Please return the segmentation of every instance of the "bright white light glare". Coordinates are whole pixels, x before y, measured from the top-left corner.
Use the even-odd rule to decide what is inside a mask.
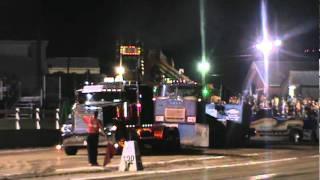
[[[282,45],[282,41],[278,39],[272,42],[268,40],[263,41],[263,42],[256,44],[256,49],[257,49],[265,54],[267,54],[271,52],[274,48],[275,47],[280,47]]]
[[[91,99],[93,95],[89,93],[87,94],[86,95],[87,100],[91,100]]]
[[[115,149],[118,149],[119,147],[120,146],[116,143],[117,144],[114,144]]]
[[[62,147],[59,143],[57,146],[56,144],[56,149],[59,150],[63,149],[62,148]]]
[[[278,47],[282,45],[282,41],[278,39],[274,41],[274,45]]]
[[[123,105],[123,109],[124,117],[127,118],[128,116],[127,102],[124,102]]]
[[[210,68],[210,64],[209,63],[205,61],[200,61],[202,62],[198,63],[198,68],[199,72],[206,73],[208,72]]]
[[[111,83],[115,82],[114,81],[114,77],[104,77],[104,82]]]
[[[110,131],[116,131],[117,130],[117,126],[113,125],[110,129]]]
[[[265,54],[266,54],[270,52],[272,50],[273,46],[272,42],[268,41],[264,41],[262,42],[257,44],[256,47],[257,49],[261,51]]]
[[[295,96],[295,92],[296,86],[295,85],[291,85],[287,88],[289,88],[289,92],[288,93],[290,97],[294,97]]]
[[[120,75],[124,74],[125,72],[125,71],[124,67],[120,66],[119,66],[117,67],[116,68],[116,73]]]

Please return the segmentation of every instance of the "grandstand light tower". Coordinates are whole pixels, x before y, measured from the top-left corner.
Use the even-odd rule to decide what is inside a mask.
[[[136,100],[137,109],[141,109],[139,108],[141,107],[140,98],[140,92],[139,87],[140,81],[141,81],[144,74],[144,63],[142,46],[143,45],[139,42],[132,43],[128,42],[126,43],[122,43],[118,46],[119,54],[119,58],[120,62],[119,63],[120,66],[115,70],[117,70],[119,75],[121,74],[124,80],[129,81],[134,81],[136,84],[136,92],[137,102]],[[138,120],[137,125],[140,126],[141,124],[140,114],[139,110],[138,111]]]
[[[263,55],[265,77],[264,78],[264,93],[268,98],[269,92],[269,58],[271,54],[274,49],[281,46],[282,45],[282,41],[278,39],[274,40],[270,37],[268,30],[268,26],[267,9],[266,1],[264,0],[262,0],[261,3],[261,11],[262,31],[262,37],[263,35],[262,41],[255,46],[257,50],[261,51],[261,52]]]
[[[205,85],[206,83],[205,77],[208,72],[209,72],[210,68],[210,64],[206,61],[205,57],[203,57],[201,62],[198,63],[198,71],[200,72],[201,76],[201,80],[203,87],[202,93],[204,97],[205,96],[208,94],[208,90]]]

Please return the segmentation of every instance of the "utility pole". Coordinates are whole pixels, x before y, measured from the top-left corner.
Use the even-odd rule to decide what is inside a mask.
[[[42,19],[43,15],[42,14],[42,4],[41,2],[38,8],[39,8],[39,15],[37,31],[36,48],[36,66],[38,70],[37,71],[37,78],[38,86],[35,88],[40,88],[40,96],[41,106],[44,104],[42,103],[44,99],[43,93],[44,93],[43,81],[42,60],[42,36],[41,38]]]

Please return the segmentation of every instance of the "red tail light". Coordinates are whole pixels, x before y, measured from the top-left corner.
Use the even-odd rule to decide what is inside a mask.
[[[154,133],[154,137],[158,139],[163,139],[163,131],[161,130],[155,130]]]

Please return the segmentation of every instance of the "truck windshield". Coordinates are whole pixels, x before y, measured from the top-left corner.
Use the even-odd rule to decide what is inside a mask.
[[[180,96],[180,97],[193,96],[197,97],[199,93],[198,92],[198,88],[194,87],[196,86],[178,85],[161,85],[160,87],[159,85],[159,90],[158,90],[156,95],[159,96],[165,97]]]

